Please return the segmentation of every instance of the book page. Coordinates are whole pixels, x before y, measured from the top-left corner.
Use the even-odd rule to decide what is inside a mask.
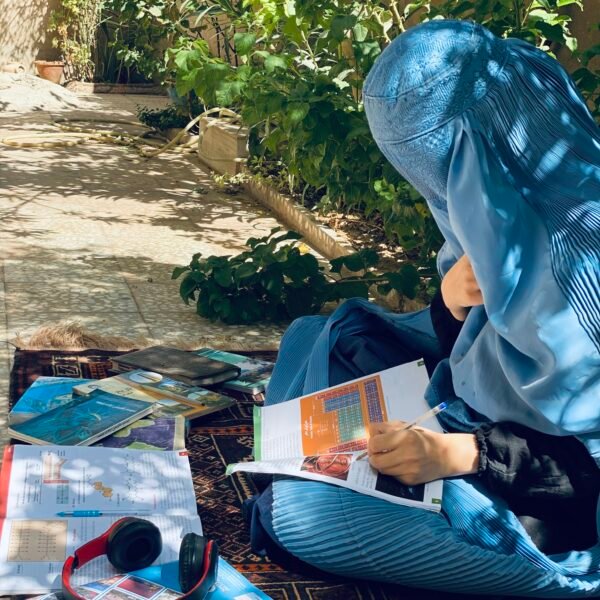
[[[190,531],[201,533],[187,452],[183,451],[159,452],[109,448],[19,445],[9,447],[5,450],[0,481],[0,593],[40,593],[60,587],[59,577],[64,561],[77,548],[107,530],[111,524],[124,516],[135,516],[152,521],[160,528],[163,540],[163,551],[158,561],[165,562],[177,560],[182,535]],[[107,560],[102,558],[91,562],[80,571],[77,581],[91,581],[114,574]],[[67,513],[98,510],[101,516],[75,516]]]
[[[442,480],[419,486],[406,486],[394,478],[380,474],[370,466],[368,460],[356,460],[368,446],[368,424],[400,420],[410,424],[431,409],[424,397],[429,381],[424,362],[421,360],[402,365],[275,405],[254,409],[255,462],[238,463],[228,467],[227,474],[239,471],[281,474],[327,482],[397,503],[440,511],[443,486]],[[422,425],[436,431],[443,431],[436,418],[431,418]]]
[[[360,451],[367,448],[367,428],[370,423],[397,420],[410,422],[430,409],[424,397],[429,380],[423,361],[415,361],[279,404],[255,409],[256,460],[270,460],[287,457]],[[443,431],[435,418],[429,420],[424,426],[436,431]]]
[[[38,446],[12,445],[10,477],[8,481],[8,493],[3,505],[3,515],[9,518],[54,518],[62,511],[93,510],[127,513],[191,516],[197,514],[190,468],[186,451],[171,451],[159,452],[92,447]]]
[[[443,481],[440,480],[425,484],[413,486],[404,485],[394,477],[381,474],[371,467],[368,460],[356,460],[360,453],[337,453],[266,461],[238,463],[227,467],[227,475],[237,472],[248,472],[278,474],[320,481],[344,487],[394,503],[439,511],[441,507]]]

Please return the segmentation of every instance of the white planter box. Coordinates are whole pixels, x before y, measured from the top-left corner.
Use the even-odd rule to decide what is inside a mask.
[[[200,120],[200,134],[197,151],[200,159],[215,171],[222,174],[235,175],[243,171],[245,167],[248,154],[248,128],[224,119],[205,117]]]

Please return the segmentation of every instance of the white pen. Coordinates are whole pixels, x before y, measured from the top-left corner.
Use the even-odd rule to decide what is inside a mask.
[[[446,402],[442,402],[426,412],[404,427],[402,431],[410,429],[418,425],[432,417],[435,416],[447,408],[448,404]],[[364,451],[354,460],[361,460],[368,455],[368,451]]]

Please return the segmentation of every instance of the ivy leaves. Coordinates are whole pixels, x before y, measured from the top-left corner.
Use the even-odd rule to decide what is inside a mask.
[[[257,36],[252,33],[235,33],[233,40],[234,40],[234,45],[236,52],[239,56],[244,56],[249,54],[254,48],[256,42]]]
[[[282,233],[280,228],[274,228],[268,236],[246,240],[249,250],[235,256],[211,256],[203,259],[201,254],[194,255],[189,265],[174,269],[172,279],[183,277],[180,286],[180,295],[185,303],[195,302],[197,312],[200,316],[230,324],[251,323],[263,320],[286,320],[317,313],[325,303],[353,297],[368,297],[370,285],[378,285],[381,294],[395,289],[413,299],[421,277],[412,265],[405,265],[396,273],[376,274],[373,270],[379,262],[379,257],[374,250],[368,249],[330,261],[328,272],[300,242],[301,235],[293,231]]]

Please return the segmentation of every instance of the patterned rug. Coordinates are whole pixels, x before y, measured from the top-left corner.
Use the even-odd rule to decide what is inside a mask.
[[[423,600],[428,599],[457,600],[466,596],[418,590],[396,586],[336,578],[299,563],[276,563],[253,554],[250,548],[248,530],[242,518],[240,508],[243,501],[257,492],[249,476],[242,473],[227,478],[224,474],[226,465],[247,458],[251,452],[253,441],[252,412],[253,401],[241,397],[233,407],[195,422],[188,437],[188,446],[199,512],[205,533],[218,540],[222,556],[269,596],[276,600]],[[123,352],[86,350],[81,352],[16,350],[10,384],[10,400],[11,406],[39,375],[101,378],[109,375],[110,357]],[[269,360],[275,360],[276,352],[242,352],[245,354]]]

